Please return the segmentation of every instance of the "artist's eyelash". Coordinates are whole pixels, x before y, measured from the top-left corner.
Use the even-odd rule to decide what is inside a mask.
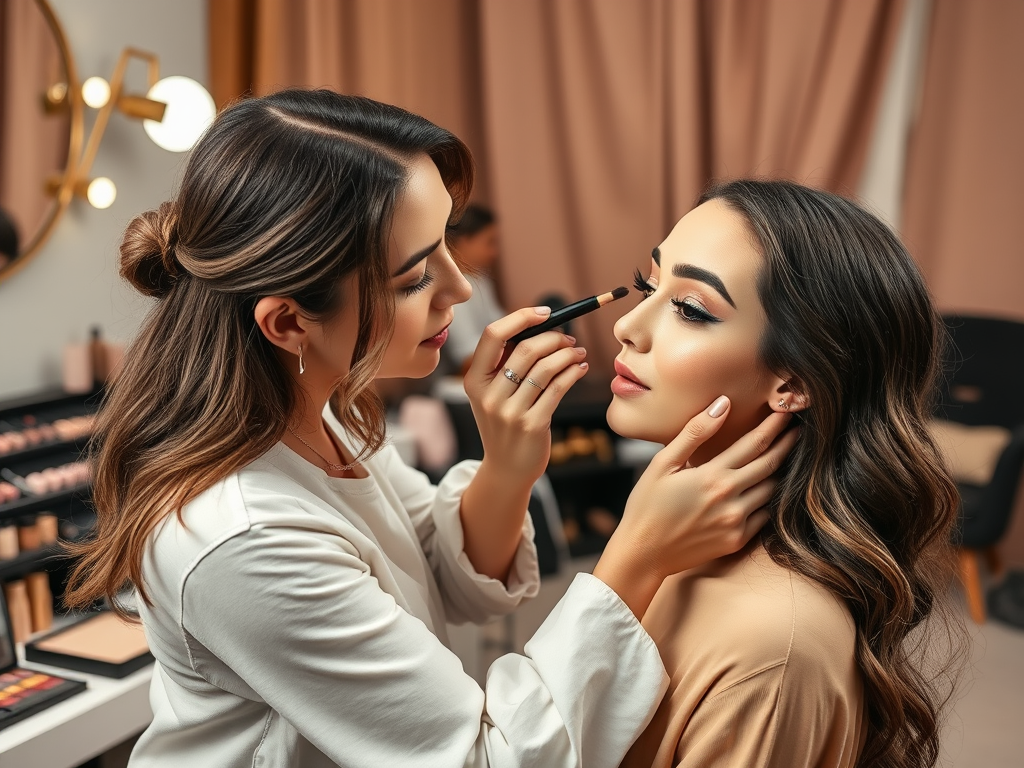
[[[417,284],[402,289],[403,295],[410,296],[415,294],[425,289],[434,281],[434,274],[428,270],[425,270],[423,277]]]
[[[720,318],[713,316],[702,307],[690,301],[672,298],[670,302],[675,308],[678,315],[685,321],[699,323],[714,323],[721,322]],[[645,279],[637,268],[634,272],[634,288],[642,294],[642,300],[647,298],[655,292],[655,288]]]

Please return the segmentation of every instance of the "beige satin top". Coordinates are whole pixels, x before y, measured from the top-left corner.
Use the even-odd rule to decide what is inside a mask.
[[[855,625],[845,605],[822,586],[775,564],[758,543],[736,554],[666,580],[642,622],[657,644],[670,677],[670,687],[654,718],[621,764],[627,768],[680,766],[695,768],[853,768],[862,747],[865,734],[863,681],[854,659]]]

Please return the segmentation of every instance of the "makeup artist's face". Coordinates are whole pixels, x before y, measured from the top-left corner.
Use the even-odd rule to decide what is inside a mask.
[[[692,457],[693,463],[702,463],[725,448],[769,415],[768,402],[775,380],[759,360],[758,347],[766,322],[756,289],[756,279],[762,260],[744,218],[721,202],[713,199],[687,214],[654,253],[645,299],[616,323],[614,331],[623,348],[615,361],[618,375],[612,385],[614,397],[607,414],[609,425],[620,435],[666,444],[674,438],[691,418],[723,394],[731,399],[731,410],[725,426]]]
[[[409,180],[395,212],[389,255],[395,301],[395,327],[378,378],[404,377],[417,378],[430,374],[439,362],[440,350],[447,336],[447,327],[453,319],[453,305],[466,301],[471,295],[471,287],[454,262],[445,243],[445,233],[452,205],[451,198],[434,163],[424,153],[413,162]]]

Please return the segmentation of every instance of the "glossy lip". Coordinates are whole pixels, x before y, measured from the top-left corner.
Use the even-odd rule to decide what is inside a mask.
[[[617,375],[645,389],[649,390],[650,388],[643,384],[627,366],[619,360],[615,358],[614,363],[614,369]]]
[[[442,346],[448,337],[448,328],[450,325],[450,321],[436,334],[421,342],[421,344],[431,346]]]

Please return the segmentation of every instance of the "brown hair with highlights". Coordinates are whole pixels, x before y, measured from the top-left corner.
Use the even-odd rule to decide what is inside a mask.
[[[801,437],[783,469],[762,541],[774,561],[821,584],[845,601],[856,625],[856,657],[865,685],[867,735],[858,765],[885,768],[922,768],[936,764],[939,748],[939,713],[950,693],[950,673],[963,653],[963,622],[943,605],[955,568],[951,541],[959,503],[956,488],[926,427],[934,408],[944,331],[919,271],[896,235],[877,218],[846,198],[783,181],[739,180],[713,187],[700,200],[720,200],[745,218],[765,260],[757,287],[767,322],[760,353],[769,369],[794,381],[809,397],[809,407],[799,414]]]
[[[453,200],[452,220],[457,220],[468,199],[473,179],[472,159],[466,146],[449,132],[400,108],[329,91],[293,89],[236,103],[220,114],[189,156],[176,199],[133,219],[125,232],[121,248],[121,275],[141,292],[158,300],[126,354],[121,372],[104,397],[91,447],[97,525],[90,540],[68,547],[77,558],[64,600],[70,607],[83,607],[105,595],[122,614],[114,595],[131,585],[148,601],[140,567],[149,536],[162,519],[269,450],[282,435],[299,395],[274,349],[255,323],[254,308],[262,296],[292,297],[311,319],[326,320],[340,312],[340,286],[347,277],[357,279],[360,317],[350,371],[339,383],[331,404],[343,425],[364,444],[360,458],[377,451],[384,441],[384,410],[370,387],[391,335],[395,307],[388,266],[388,243],[393,215],[413,158],[424,153],[433,160]]]

